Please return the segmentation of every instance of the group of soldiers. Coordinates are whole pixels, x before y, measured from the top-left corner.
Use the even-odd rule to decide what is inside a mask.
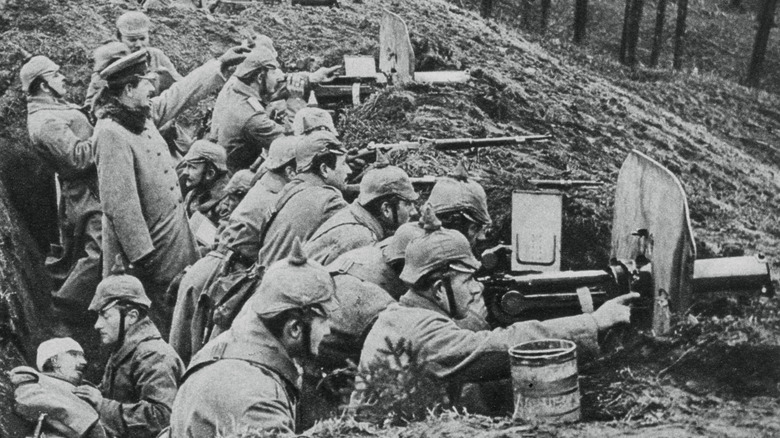
[[[381,155],[361,176],[358,195],[350,204],[344,198],[351,169],[330,113],[308,105],[303,96],[310,85],[331,80],[339,67],[285,75],[271,40],[261,35],[181,77],[163,51],[149,46],[150,20],[141,12],[128,12],[117,19],[117,40],[95,49],[94,72],[84,106],[67,103],[65,80],[57,64],[43,56],[34,56],[20,70],[21,85],[28,95],[28,125],[33,148],[56,173],[61,193],[60,222],[62,251],[46,263],[59,286],[52,294],[52,310],[59,325],[58,336],[39,345],[36,367],[19,367],[12,372],[18,413],[44,429],[49,437],[154,437],[163,432],[172,437],[210,437],[252,430],[292,434],[337,411],[349,400],[353,406],[371,402],[362,395],[371,382],[364,372],[378,366],[397,367],[388,356],[387,343],[409,342],[430,375],[442,380],[462,406],[489,412],[501,395],[480,385],[509,378],[508,349],[520,342],[542,338],[572,339],[584,351],[598,351],[597,333],[629,320],[628,295],[607,302],[593,313],[541,322],[528,321],[497,329],[486,324],[481,284],[474,279],[480,263],[472,251],[491,223],[485,192],[462,165],[437,181],[424,205],[406,172]],[[169,135],[182,111],[218,90],[209,134],[180,150]],[[110,356],[98,387],[83,380],[86,363],[83,347],[71,338],[70,327],[93,324]],[[321,386],[323,375],[356,363],[359,377]],[[508,395],[512,386],[499,385]]]

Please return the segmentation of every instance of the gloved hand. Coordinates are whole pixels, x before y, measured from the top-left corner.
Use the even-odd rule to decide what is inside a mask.
[[[332,81],[338,76],[336,72],[342,68],[341,64],[333,67],[322,67],[317,70],[309,75],[309,82],[315,84],[320,83],[324,83]]]
[[[599,331],[602,331],[621,323],[630,323],[630,308],[627,303],[640,297],[639,293],[633,292],[612,299],[601,305],[592,315],[596,321]]]
[[[218,58],[221,64],[223,69],[240,64],[242,62],[243,62],[247,55],[251,50],[250,48],[242,46],[236,46],[231,48]]]

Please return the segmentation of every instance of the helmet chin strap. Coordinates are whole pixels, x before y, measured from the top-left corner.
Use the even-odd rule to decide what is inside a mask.
[[[451,281],[449,277],[445,277],[442,281],[447,295],[447,299],[449,304],[449,316],[453,319],[457,319],[457,314],[458,316],[457,309],[458,311],[457,303],[454,296],[454,292],[451,285]]]

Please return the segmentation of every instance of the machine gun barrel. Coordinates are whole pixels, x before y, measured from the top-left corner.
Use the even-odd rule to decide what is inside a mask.
[[[558,180],[530,179],[529,182],[541,188],[552,188],[559,189],[557,188],[565,189],[577,187],[592,187],[604,185],[604,183],[599,181],[583,180],[566,180],[562,179]]]

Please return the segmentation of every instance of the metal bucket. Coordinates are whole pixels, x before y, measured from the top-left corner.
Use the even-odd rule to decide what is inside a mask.
[[[555,423],[574,422],[581,418],[580,397],[576,356],[576,344],[567,340],[548,339],[519,344],[509,350],[515,405],[513,419],[528,421],[538,421]]]

